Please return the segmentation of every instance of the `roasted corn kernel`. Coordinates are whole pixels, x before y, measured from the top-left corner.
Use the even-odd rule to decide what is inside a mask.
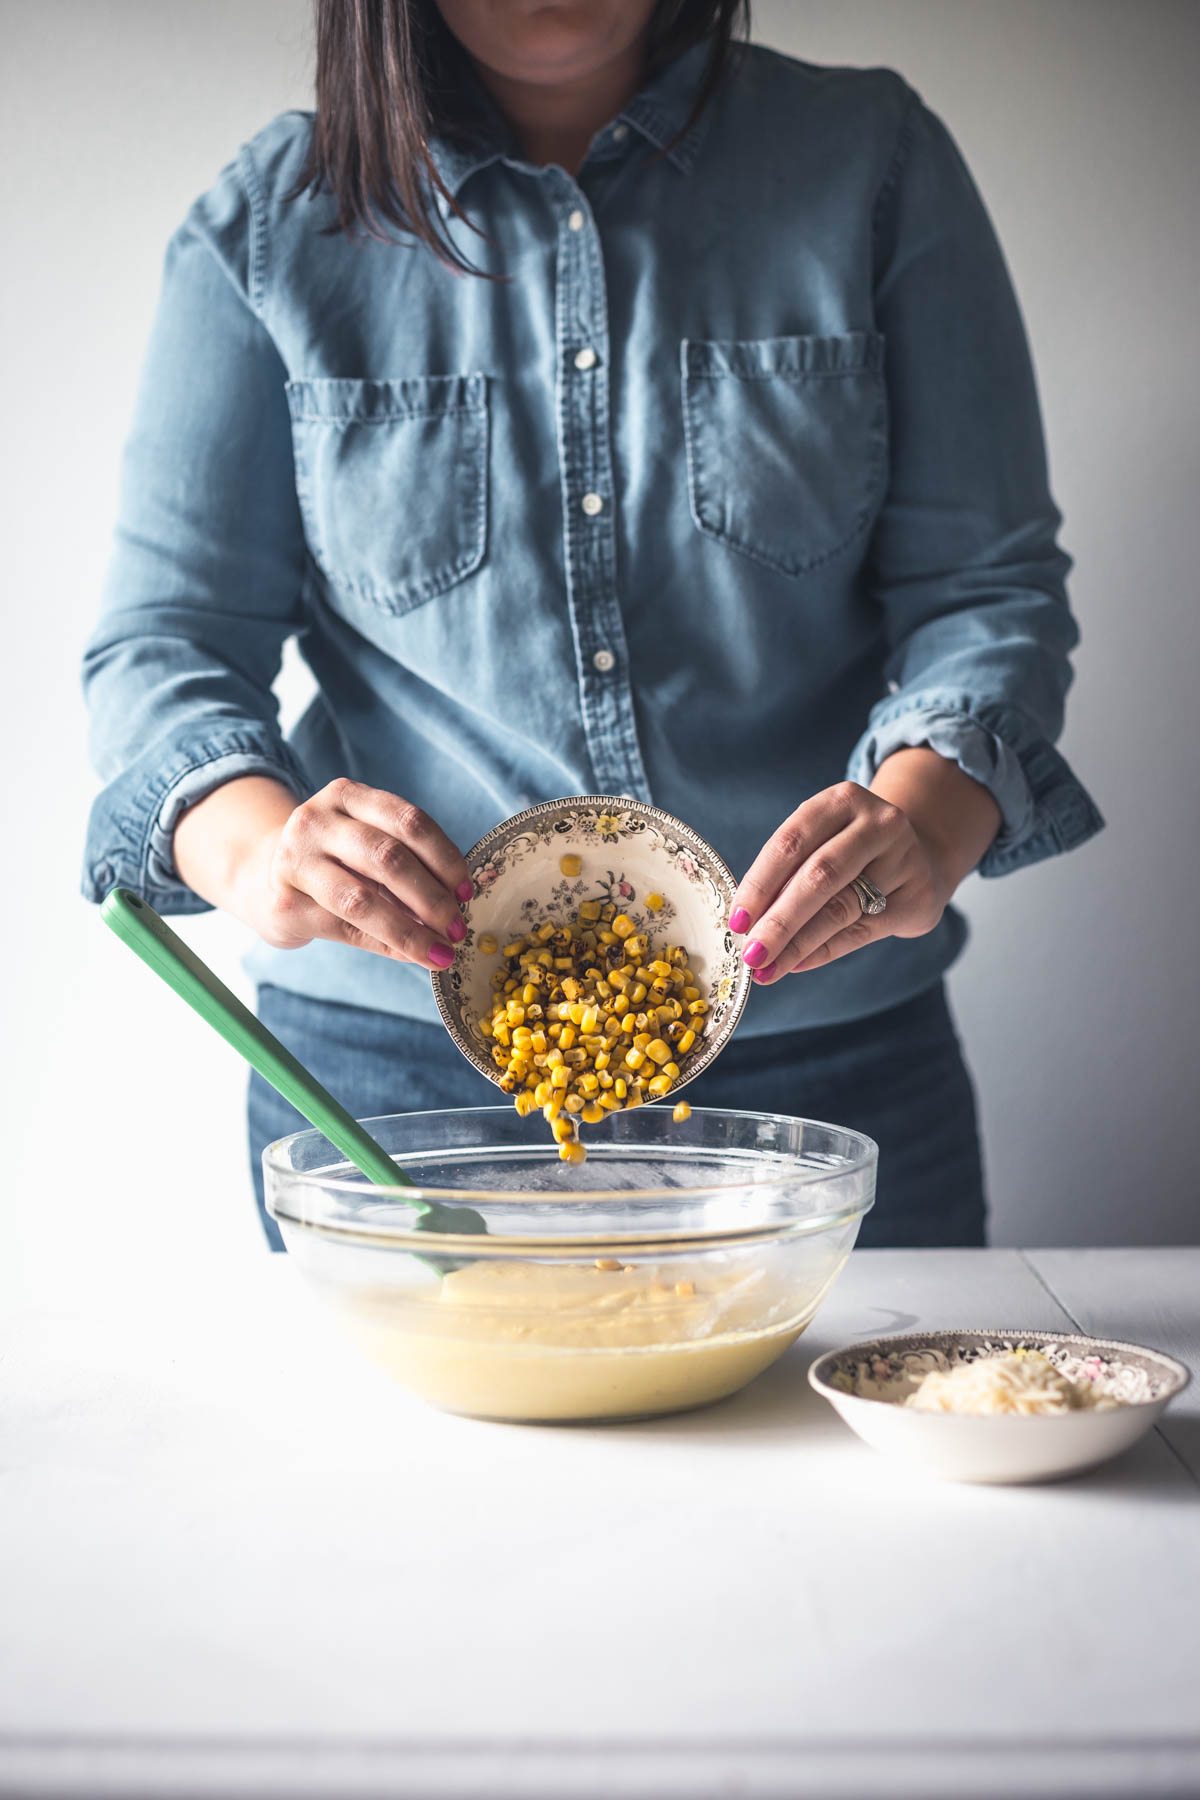
[[[586,1155],[577,1127],[600,1122],[609,1112],[634,1107],[666,1094],[680,1078],[706,1024],[707,1007],[683,946],[652,946],[647,933],[611,902],[585,901],[569,925],[546,919],[504,945],[503,960],[490,979],[493,992],[489,1013],[476,1022],[477,1037],[490,1047],[500,1083],[523,1118],[539,1108],[550,1125],[563,1161],[580,1163]],[[564,854],[559,867],[568,878],[581,872],[581,859]],[[650,915],[663,909],[663,896],[653,895],[644,903]],[[494,954],[498,940],[484,936],[479,950]],[[675,1116],[690,1116],[683,1101]]]

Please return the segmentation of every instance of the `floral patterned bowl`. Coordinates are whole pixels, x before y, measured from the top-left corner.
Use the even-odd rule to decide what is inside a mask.
[[[1056,1479],[1091,1468],[1128,1448],[1149,1430],[1168,1403],[1191,1380],[1187,1367],[1164,1353],[1132,1344],[1080,1335],[993,1329],[941,1331],[887,1336],[846,1346],[820,1357],[809,1369],[808,1381],[870,1446],[943,1480],[982,1483],[1011,1483]],[[1117,1405],[1111,1409],[1039,1415],[973,1415],[914,1410],[903,1403],[926,1374],[1014,1349],[1040,1350],[1069,1380],[1096,1382]]]
[[[702,1035],[670,1098],[710,1064],[731,1035],[746,1002],[751,978],[727,922],[736,884],[724,862],[693,830],[663,811],[625,799],[601,795],[556,799],[524,811],[494,829],[466,854],[476,893],[466,910],[467,935],[450,970],[432,974],[433,993],[445,1025],[458,1048],[480,1072],[496,1083],[500,1073],[473,1029],[476,1018],[490,1010],[496,956],[480,953],[478,940],[490,934],[502,944],[520,936],[545,917],[566,923],[584,900],[612,901],[655,941],[684,945],[710,1008]],[[566,855],[580,858],[579,876],[565,876],[560,865]],[[646,907],[650,894],[663,900],[658,911]]]

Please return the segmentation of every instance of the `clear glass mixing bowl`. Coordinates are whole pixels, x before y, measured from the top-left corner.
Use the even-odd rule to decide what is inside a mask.
[[[862,1217],[873,1202],[877,1147],[864,1135],[807,1119],[698,1108],[682,1123],[664,1106],[616,1113],[584,1134],[589,1158],[581,1165],[563,1164],[542,1122],[500,1107],[386,1116],[364,1123],[427,1198],[471,1207],[487,1221],[486,1236],[420,1232],[411,1189],[373,1187],[311,1129],[279,1140],[264,1152],[267,1204],[297,1265],[322,1299],[333,1306],[364,1350],[401,1383],[442,1409],[490,1419],[557,1422],[640,1417],[702,1405],[733,1393],[771,1364],[808,1324],[850,1253]]]

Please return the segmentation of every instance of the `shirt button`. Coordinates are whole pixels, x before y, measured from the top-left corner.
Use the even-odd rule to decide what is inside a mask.
[[[593,664],[596,670],[601,673],[609,673],[615,665],[615,656],[611,650],[603,648],[596,651],[593,656]]]
[[[575,209],[569,214],[567,222],[570,229],[577,232],[582,229],[585,221],[583,212],[579,209]]]
[[[581,506],[586,516],[593,517],[599,515],[603,509],[604,502],[601,496],[593,492],[589,492],[582,497]]]
[[[624,141],[628,135],[629,127],[623,123],[619,123],[613,128],[612,135],[614,141],[619,143]]]
[[[597,361],[597,353],[590,347],[584,347],[577,352],[574,358],[574,364],[577,370],[585,371],[594,367]]]

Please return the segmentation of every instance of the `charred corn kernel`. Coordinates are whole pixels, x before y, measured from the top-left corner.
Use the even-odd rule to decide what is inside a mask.
[[[586,1160],[587,1153],[583,1144],[577,1141],[569,1141],[561,1144],[559,1148],[559,1158],[565,1162],[572,1164],[580,1164]]]
[[[673,1109],[673,1118],[675,1122],[682,1123],[691,1117],[691,1108],[687,1100],[679,1100]]]
[[[497,938],[488,932],[480,936],[477,947],[480,953],[486,955],[491,955],[496,953],[499,947]]]
[[[580,856],[573,854],[565,854],[560,859],[559,864],[560,872],[569,879],[577,878],[581,874],[582,866],[582,860]]]
[[[686,1075],[686,1059],[703,1027],[707,1007],[683,946],[655,945],[614,902],[584,902],[571,923],[543,919],[506,945],[504,962],[489,977],[491,996],[484,1016],[472,1026],[477,1041],[491,1049],[498,1080],[524,1118],[539,1106],[570,1160],[582,1161],[586,1152],[578,1140],[578,1125],[661,1096]]]
[[[656,892],[646,895],[644,904],[649,911],[656,913],[662,910],[664,903],[664,897],[660,894]]]

